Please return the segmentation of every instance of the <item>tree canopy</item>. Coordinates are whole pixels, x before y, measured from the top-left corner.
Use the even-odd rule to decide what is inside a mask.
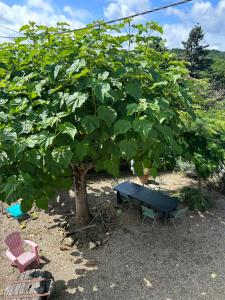
[[[197,78],[201,76],[201,72],[206,70],[209,66],[210,65],[210,61],[208,57],[207,56],[208,52],[207,49],[208,45],[203,45],[201,44],[204,38],[204,33],[202,27],[198,24],[190,31],[189,36],[186,42],[182,42],[185,50],[185,58],[190,64],[189,69],[192,76]]]
[[[82,224],[88,220],[88,206],[83,204],[86,200],[85,178],[89,169],[93,168],[97,171],[104,170],[118,177],[121,159],[134,160],[136,173],[142,174],[144,168],[148,168],[155,177],[165,155],[174,157],[182,155],[189,151],[190,145],[184,134],[188,131],[195,116],[193,112],[191,97],[189,91],[188,71],[182,61],[176,60],[175,56],[162,48],[158,51],[156,45],[159,39],[153,32],[162,33],[162,29],[157,23],[151,22],[144,25],[140,24],[134,25],[132,35],[124,32],[124,28],[131,26],[129,21],[121,24],[110,26],[102,24],[96,28],[90,28],[72,33],[63,33],[67,25],[62,23],[55,28],[50,28],[32,23],[20,29],[27,37],[18,38],[12,43],[0,44],[0,102],[1,106],[0,117],[0,176],[1,198],[9,202],[22,197],[22,207],[27,211],[35,201],[38,207],[46,208],[49,199],[62,187],[71,186],[71,175],[74,179],[78,219]],[[82,209],[78,210],[80,202]]]

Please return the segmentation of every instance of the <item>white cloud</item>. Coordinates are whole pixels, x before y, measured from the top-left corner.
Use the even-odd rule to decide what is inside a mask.
[[[84,9],[75,10],[73,9],[69,6],[65,6],[63,9],[64,12],[68,14],[71,18],[76,18],[80,20],[85,20],[91,17],[91,13],[88,11]]]
[[[178,17],[178,22],[171,24],[164,24],[165,35],[168,41],[168,47],[181,47],[181,41],[186,40],[191,29],[198,23],[201,25],[205,33],[205,43],[210,45],[210,48],[214,49],[225,50],[225,0],[219,0],[217,4],[213,5],[212,2],[206,1],[198,1],[193,4],[188,12],[178,9],[170,9],[166,13]]]
[[[27,24],[31,21],[33,21],[40,25],[55,26],[57,22],[65,22],[71,25],[71,28],[77,28],[85,26],[82,20],[91,15],[85,10],[74,10],[68,6],[62,10],[54,6],[50,0],[25,0],[24,4],[18,5],[8,5],[1,1],[0,2],[0,14],[1,26],[5,26],[15,30],[19,30],[22,25]],[[0,36],[14,36],[17,34],[0,27]],[[0,42],[7,41],[0,38]]]
[[[109,4],[105,7],[104,8],[104,15],[105,17],[110,19],[124,17],[140,12],[147,10],[150,8],[150,1],[148,0],[138,0],[140,1],[134,0],[113,0],[109,2]]]
[[[52,13],[54,12],[54,10],[52,6],[49,1],[39,0],[28,0],[27,3],[28,7],[37,9],[46,11]]]
[[[182,45],[181,44],[181,42],[186,40],[188,36],[190,31],[190,27],[185,27],[184,25],[180,24],[166,24],[163,26],[164,30],[164,36],[165,36],[167,41],[167,45],[169,48],[173,48],[178,47],[179,49]]]

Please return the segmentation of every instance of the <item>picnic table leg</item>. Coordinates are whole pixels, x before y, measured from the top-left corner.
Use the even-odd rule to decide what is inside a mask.
[[[119,192],[117,190],[117,204],[120,205],[121,205],[123,201],[122,200]]]
[[[167,225],[169,213],[164,212],[166,213],[164,213],[163,224],[166,225]]]

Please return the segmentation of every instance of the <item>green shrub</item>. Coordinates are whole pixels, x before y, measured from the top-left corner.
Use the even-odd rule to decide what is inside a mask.
[[[200,189],[197,188],[185,187],[179,192],[178,196],[182,202],[186,204],[189,208],[189,209],[194,211],[195,210],[203,212],[207,210],[206,209],[211,207],[212,205],[212,204],[209,198],[208,198],[204,195],[203,194]]]
[[[176,168],[177,170],[185,173],[188,172],[194,172],[192,173],[196,172],[194,164],[190,162],[186,161],[183,161],[181,158],[177,160],[176,163]]]

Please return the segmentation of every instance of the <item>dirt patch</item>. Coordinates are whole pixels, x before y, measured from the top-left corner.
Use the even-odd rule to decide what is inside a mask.
[[[225,239],[224,235],[225,223],[225,208],[224,197],[218,193],[210,192],[214,202],[214,208],[204,214],[190,213],[185,219],[183,224],[177,224],[176,231],[172,225],[163,226],[159,221],[151,231],[151,222],[146,221],[145,225],[141,224],[142,219],[135,203],[123,207],[122,211],[116,204],[116,198],[111,186],[117,185],[117,181],[109,177],[90,176],[88,183],[88,192],[92,215],[96,217],[93,223],[97,225],[81,232],[76,232],[69,236],[68,245],[61,243],[66,233],[77,229],[74,223],[74,206],[71,200],[73,192],[62,192],[51,206],[48,213],[38,211],[38,219],[28,222],[26,228],[21,231],[22,236],[37,242],[40,248],[42,268],[51,272],[55,278],[55,287],[52,299],[91,299],[103,300],[108,299],[157,299],[164,300],[168,299],[177,300],[205,299],[216,300],[224,299],[225,286],[224,282],[225,276],[224,266],[225,256]],[[19,230],[18,224],[15,220],[9,219],[4,215],[0,215],[1,220],[0,235],[2,242],[0,246],[0,290],[3,291],[8,282],[18,276],[18,270],[11,267],[5,256],[5,247],[3,241],[6,235],[15,230]],[[159,186],[154,185],[150,186],[168,193],[176,192],[184,186],[195,186],[196,182],[178,173],[169,174],[165,173],[158,178]],[[131,180],[138,183],[137,178],[125,174],[119,181]],[[89,247],[89,240],[98,245],[90,251]]]

